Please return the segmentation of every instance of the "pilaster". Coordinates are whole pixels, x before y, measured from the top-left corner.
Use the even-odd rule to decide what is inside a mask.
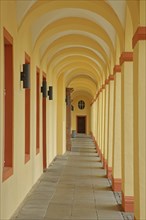
[[[135,198],[134,205],[134,212],[135,220],[142,219],[146,219],[146,213],[145,209],[146,199],[145,189],[146,183],[145,173],[146,161],[146,147],[145,149],[146,143],[145,135],[146,133],[146,99],[146,27],[142,26],[143,27],[138,27],[133,37],[132,43],[133,45],[133,65],[134,70],[133,75],[134,89],[133,87],[134,101],[134,122],[133,126],[134,130],[134,194]]]
[[[66,148],[69,152],[71,149],[71,93],[73,89],[71,88],[66,88]]]
[[[121,187],[122,182],[121,177],[121,66],[116,64],[113,70],[113,71],[115,79],[114,88],[114,116],[113,135],[113,152],[112,169],[113,167],[112,174],[112,185],[113,191],[118,191],[120,193],[122,185]]]
[[[108,140],[107,157],[107,161],[108,165],[107,172],[107,177],[111,179],[112,177],[112,159],[113,143],[113,113],[114,107],[113,109],[114,99],[114,77],[115,76],[111,75],[109,77],[109,109],[108,122],[109,120],[108,127],[109,125],[108,132]]]
[[[133,177],[134,179],[133,172],[133,120],[133,53],[131,52],[124,52],[121,54],[120,61],[122,78],[121,85],[121,99],[122,97],[121,104],[121,130],[122,158],[122,204],[124,211],[128,211],[130,212],[134,210],[134,190],[133,188],[134,184]],[[129,203],[129,199],[130,197],[130,201]]]

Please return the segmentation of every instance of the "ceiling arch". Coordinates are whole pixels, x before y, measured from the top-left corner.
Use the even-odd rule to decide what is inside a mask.
[[[72,67],[74,68],[76,67],[81,68],[85,68],[86,66],[86,68],[90,67],[90,68],[96,75],[98,79],[98,80],[102,81],[103,77],[103,74],[101,74],[101,70],[100,70],[98,65],[94,62],[85,57],[82,57],[82,60],[80,56],[75,56],[73,57],[69,57],[65,58],[65,60],[58,61],[58,64],[57,62],[53,69],[52,68],[49,70],[52,74],[53,72],[53,77],[59,76],[60,74],[60,73],[64,72],[66,76],[69,76],[69,71],[68,72],[66,71],[72,69]],[[68,73],[67,75],[66,72]]]
[[[70,63],[70,59],[72,63],[75,59],[78,60],[83,61],[84,59],[86,63],[91,63],[92,60],[92,63],[91,65],[97,66],[95,67],[97,70],[98,66],[100,68],[99,71],[100,73],[106,71],[106,67],[102,60],[98,57],[97,58],[93,56],[93,53],[92,55],[87,53],[86,55],[85,50],[81,51],[80,50],[76,51],[78,50],[73,51],[73,49],[71,53],[64,51],[66,52],[60,54],[56,57],[48,64],[49,68],[53,69],[55,67],[59,64],[60,66],[60,62],[65,62],[63,63],[68,64],[68,60]],[[101,68],[104,66],[104,69]],[[97,73],[98,75],[98,70]]]
[[[73,75],[71,79],[69,79],[71,80],[66,83],[68,83],[67,86],[70,86],[68,85],[76,79],[76,78],[79,79],[79,78],[82,79],[86,79],[92,81],[93,86],[97,89],[97,85],[95,80],[90,76],[91,75],[85,72],[80,72],[80,75],[74,74]]]
[[[81,97],[82,96],[86,97],[89,101],[90,103],[93,98],[91,94],[86,90],[80,91],[82,90],[75,89],[77,90],[73,91],[71,95],[73,96],[71,96],[73,100],[74,99],[77,97]]]
[[[21,20],[19,27],[19,30],[23,28],[25,25],[30,26],[32,26],[39,16],[40,17],[45,14],[54,10],[60,9],[64,9],[65,8],[66,10],[71,8],[72,10],[75,9],[82,9],[87,10],[88,13],[92,12],[103,17],[109,23],[113,26],[122,42],[122,38],[120,37],[124,37],[124,35],[123,28],[118,16],[117,15],[113,9],[110,4],[109,4],[105,1],[100,1],[100,5],[97,1],[91,1],[93,0],[89,1],[46,1],[42,3],[43,2],[39,1],[35,2],[23,17]],[[112,13],[112,17],[111,15]]]
[[[69,54],[74,54],[72,53],[81,54],[87,55],[86,54],[89,56],[89,54],[92,58],[93,57],[98,60],[98,56],[102,61],[103,62],[105,63],[103,64],[108,64],[105,60],[101,53],[100,53],[94,49],[92,48],[87,47],[79,45],[72,45],[72,47],[69,45],[60,47],[59,46],[58,45],[57,50],[58,48],[59,47],[59,49],[57,52],[55,49],[55,52],[53,47],[53,50],[45,51],[48,53],[45,53],[47,61],[48,61],[48,65],[50,65],[50,64],[55,58],[60,56],[64,54],[64,53]],[[42,60],[44,60],[43,58],[45,57],[43,57]]]
[[[85,20],[98,26],[103,28],[108,35],[109,32],[110,34],[109,36],[114,46],[114,41],[115,31],[112,25],[103,18],[103,17],[96,14],[92,12],[86,11],[88,10],[78,9],[73,10],[70,8],[66,9],[62,9],[56,10],[50,13],[48,13],[39,18],[39,24],[38,21],[36,21],[32,28],[32,40],[35,42],[38,37],[43,30],[48,26],[52,26],[50,25],[56,23],[59,21],[59,24],[62,20],[64,22],[62,23],[76,24],[80,24],[81,22],[77,20]],[[49,23],[44,22],[47,18],[48,22]],[[88,15],[88,20],[87,17],[87,13]],[[106,28],[105,30],[104,28],[105,26]]]
[[[36,41],[35,40],[34,48],[36,47],[40,48],[41,52],[43,53],[46,47],[55,41],[57,38],[62,37],[66,35],[70,35],[77,34],[89,37],[92,39],[96,40],[101,46],[107,54],[109,57],[109,51],[110,49],[112,55],[114,52],[114,46],[107,32],[101,27],[94,23],[87,20],[88,19],[74,18],[68,18],[66,19],[62,19],[55,22],[45,28],[38,37]]]
[[[52,43],[46,50],[43,56],[42,57],[41,62],[43,61],[49,64],[53,56],[54,58],[56,53],[57,54],[61,52],[63,47],[72,49],[74,50],[75,46],[77,49],[77,47],[81,49],[81,50],[86,49],[86,51],[88,47],[88,50],[89,54],[94,52],[105,64],[106,62],[107,67],[109,67],[109,58],[107,57],[105,52],[101,46],[95,41],[87,37],[79,35],[68,35],[61,38],[60,38]]]
[[[88,95],[89,93],[91,98],[92,96],[92,100],[94,96],[96,92],[97,91],[93,88],[95,87],[90,86],[92,85],[90,81],[90,84],[88,80],[87,83],[85,79],[83,81],[83,78],[80,82],[79,80],[81,79],[77,79],[77,80],[71,82],[69,85],[70,88],[74,88],[74,91],[79,91],[77,92],[81,91],[83,92],[88,91]]]
[[[18,33],[24,33],[24,30],[28,34],[31,39],[32,47],[32,54],[39,54],[40,61],[40,65],[46,67],[47,74],[52,74],[52,77],[57,79],[63,73],[66,86],[74,85],[76,89],[73,91],[74,96],[78,92],[86,94],[90,99],[94,97],[96,91],[103,83],[113,68],[118,56],[116,52],[120,53],[124,48],[125,12],[126,14],[127,1],[125,0],[120,1],[106,0],[98,1],[100,0],[80,0],[76,1],[72,0],[58,0],[54,1],[50,0],[45,1],[37,0],[22,0],[16,2],[17,8],[17,13]],[[129,6],[132,10],[131,3],[128,3],[128,8]],[[138,3],[134,3],[134,9]],[[118,49],[116,48],[118,40]]]
[[[74,67],[70,69],[64,73],[65,77],[67,75],[69,76],[64,78],[66,79],[65,82],[66,86],[68,87],[70,83],[73,79],[78,77],[83,76],[86,78],[91,79],[89,80],[93,81],[97,88],[98,86],[98,78],[96,73],[92,71],[94,71],[94,70],[90,68],[92,67],[88,65],[87,67],[87,64],[84,68],[82,67],[83,68],[79,67]]]
[[[89,39],[88,40],[85,44],[85,37],[82,37],[82,41],[79,37],[80,37],[80,35],[76,35],[75,38],[77,38],[75,42],[72,42],[71,46],[68,42],[67,42],[65,38],[69,37],[67,38],[71,38],[70,37],[69,35],[63,39],[59,39],[56,43],[55,45],[51,45],[47,48],[46,49],[45,53],[41,57],[41,62],[47,59],[48,63],[53,59],[53,57],[59,53],[61,53],[62,50],[72,50],[77,49],[75,50],[81,49],[79,50],[85,49],[89,51],[89,53],[93,53],[98,56],[108,65],[109,65],[109,60],[108,60],[105,52],[102,48],[98,43],[95,43]],[[65,41],[65,43],[64,45],[62,41]],[[93,47],[94,46],[96,47]]]

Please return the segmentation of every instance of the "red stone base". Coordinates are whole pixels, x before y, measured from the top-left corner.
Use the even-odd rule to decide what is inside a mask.
[[[94,141],[95,143],[96,150],[98,153],[98,146],[96,140]]]
[[[104,157],[103,164],[103,168],[107,170],[107,161]]]
[[[112,167],[108,167],[107,165],[107,178],[112,179]]]
[[[101,160],[103,163],[104,158],[103,154],[101,152]]]
[[[122,206],[124,211],[127,212],[134,212],[134,196],[124,196],[124,194],[122,191]]]
[[[100,155],[100,150],[98,145],[96,141],[95,140],[96,150],[97,152],[99,157],[101,158]]]
[[[101,150],[99,149],[99,145],[98,148],[98,153],[101,160]]]
[[[100,149],[98,145],[96,140],[95,139],[95,138],[92,133],[91,131],[91,136],[93,140],[93,141],[95,144],[96,150],[98,154],[98,155],[100,158],[102,162],[102,157],[103,157]]]
[[[112,176],[112,188],[114,192],[121,192],[122,188],[122,180],[121,179],[115,178]]]

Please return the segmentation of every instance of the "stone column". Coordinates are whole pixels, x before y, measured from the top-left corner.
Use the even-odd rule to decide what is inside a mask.
[[[71,93],[73,89],[71,88],[66,88],[66,149],[69,151],[71,151]]]
[[[97,134],[96,145],[96,149],[98,153],[98,156],[100,154],[99,149],[99,142],[100,128],[100,122],[99,124],[100,120],[100,113],[99,109],[100,111],[99,104],[100,106],[99,100],[99,96],[100,92],[99,90],[96,96],[97,100],[96,98],[97,102],[97,114],[96,112],[97,116]]]
[[[101,151],[102,137],[102,87],[99,92],[99,98],[98,96],[99,102],[99,129],[98,144],[99,152],[99,156],[101,159]]]
[[[115,76],[111,75],[109,77],[110,82],[109,80],[109,112],[108,119],[109,123],[108,132],[108,144],[107,151],[108,149],[107,156],[107,161],[108,165],[107,170],[107,176],[110,180],[111,179],[112,171],[112,159],[113,143],[113,118],[114,112],[113,114],[114,108],[114,77]]]
[[[121,69],[120,65],[116,65],[114,68],[114,76],[115,80],[114,89],[114,116],[113,135],[113,151],[112,170],[112,185],[113,191],[121,192],[121,183],[122,185],[121,178]]]
[[[108,170],[107,169],[107,155],[108,139],[108,119],[109,103],[109,80],[106,80],[105,83],[105,118],[104,122],[105,120],[104,135],[104,140],[105,138],[104,142],[104,146],[103,157],[104,157],[103,161],[103,165],[104,169]]]
[[[133,63],[134,73],[133,78],[134,82],[133,86],[134,102],[134,153],[134,198],[135,196],[134,205],[134,214],[135,220],[144,219],[146,219],[146,213],[145,209],[146,199],[146,175],[145,171],[146,163],[146,137],[145,139],[146,131],[146,27],[138,27],[133,37],[133,46],[134,50],[133,55]]]
[[[102,137],[101,142],[101,160],[103,163],[104,165],[104,146],[105,142],[104,139],[105,135],[104,131],[105,127],[105,122],[104,124],[105,120],[105,85],[103,85],[102,88],[102,119],[101,117],[102,121],[102,125],[101,130],[102,128],[101,139]]]
[[[131,52],[124,52],[121,54],[120,61],[122,78],[121,89],[121,99],[122,97],[121,106],[121,131],[122,137],[121,141],[122,147],[122,204],[124,211],[131,212],[129,211],[133,212],[134,208],[134,187],[133,189],[134,184],[133,167],[133,97],[133,53]]]

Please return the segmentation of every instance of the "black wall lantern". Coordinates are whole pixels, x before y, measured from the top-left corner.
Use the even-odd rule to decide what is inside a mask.
[[[27,88],[26,89],[28,88],[29,90],[30,86],[30,64],[23,64],[23,72],[21,72],[20,80],[23,81],[23,88]]]
[[[49,100],[53,100],[53,87],[51,86],[49,86],[48,95],[49,96]]]
[[[43,97],[47,97],[47,84],[46,80],[43,80],[41,90]]]

